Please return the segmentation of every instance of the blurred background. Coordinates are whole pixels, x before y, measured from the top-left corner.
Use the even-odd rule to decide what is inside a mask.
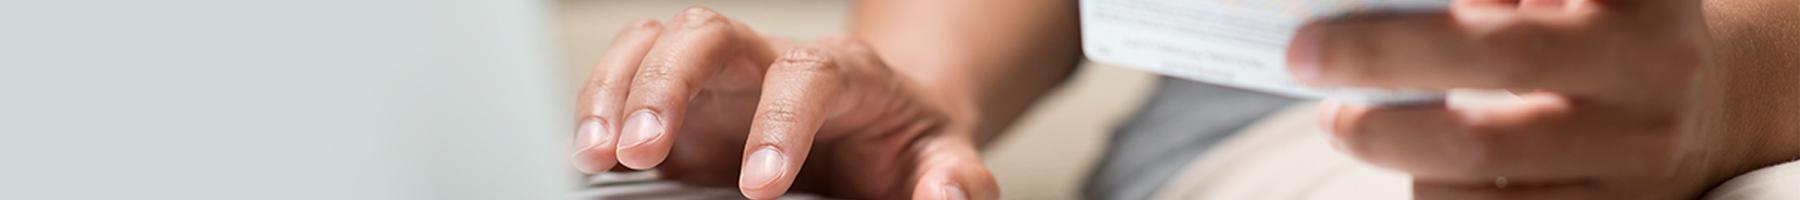
[[[137,199],[393,200],[398,199],[468,200],[565,198],[575,183],[566,160],[574,88],[562,83],[566,73],[554,53],[548,1],[512,0],[90,0],[82,1],[0,1],[0,200]]]
[[[1088,64],[1071,79],[1071,83],[1048,97],[1011,129],[1005,137],[985,152],[986,161],[1000,182],[1004,199],[1077,199],[1082,183],[1095,160],[1100,156],[1110,131],[1132,113],[1145,98],[1154,80],[1150,74],[1129,69]],[[554,4],[564,62],[570,68],[569,85],[579,84],[574,80],[585,80],[586,73],[604,52],[617,30],[632,20],[652,18],[666,20],[682,9],[694,5],[706,6],[748,24],[761,34],[803,40],[846,32],[853,0],[676,1],[672,0],[558,0]]]

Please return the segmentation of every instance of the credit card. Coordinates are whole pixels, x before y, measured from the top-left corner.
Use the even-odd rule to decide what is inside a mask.
[[[1084,52],[1090,60],[1100,63],[1123,66],[1191,80],[1301,98],[1331,98],[1345,101],[1371,103],[1397,103],[1442,100],[1444,93],[1434,91],[1352,88],[1312,88],[1298,83],[1285,71],[1285,49],[1298,28],[1310,21],[1360,12],[1438,10],[1447,9],[1450,0],[1079,0]]]

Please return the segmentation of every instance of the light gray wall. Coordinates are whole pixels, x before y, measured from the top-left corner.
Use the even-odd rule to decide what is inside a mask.
[[[297,1],[230,0],[0,1],[0,199],[554,199],[570,188],[563,160],[569,99],[550,45],[546,2],[493,0],[319,0]]]

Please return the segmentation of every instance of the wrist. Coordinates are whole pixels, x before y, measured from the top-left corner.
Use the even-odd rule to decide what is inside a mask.
[[[1027,113],[1040,99],[1061,83],[1068,72],[1060,72],[1053,74],[1031,75],[1023,75],[1004,77],[976,76],[968,72],[948,72],[952,74],[964,74],[960,76],[943,76],[931,81],[920,82],[928,93],[920,93],[930,95],[934,102],[938,102],[952,121],[951,126],[969,134],[975,144],[986,145],[996,139]],[[963,68],[961,67],[944,67],[948,68]],[[1068,69],[1073,67],[1062,67]]]

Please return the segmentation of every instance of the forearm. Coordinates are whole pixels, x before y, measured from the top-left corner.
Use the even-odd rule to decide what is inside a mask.
[[[874,47],[888,64],[894,66],[898,73],[918,81],[923,87],[944,100],[956,119],[963,120],[976,135],[977,141],[984,142],[994,137],[1019,116],[1041,96],[1049,91],[1070,74],[1080,58],[1078,24],[1075,1],[1000,0],[868,0],[858,3],[852,33]]]

